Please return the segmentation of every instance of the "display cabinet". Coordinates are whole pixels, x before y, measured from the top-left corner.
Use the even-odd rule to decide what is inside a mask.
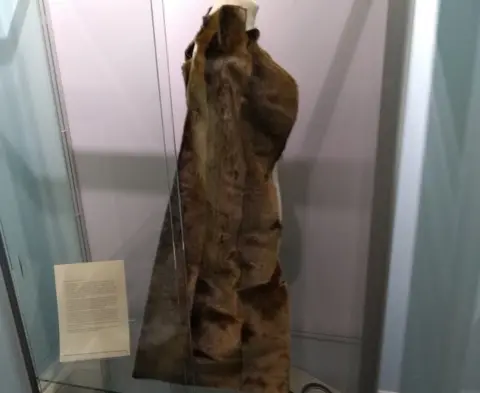
[[[2,267],[33,392],[68,393],[99,391],[120,393],[215,389],[276,393],[324,392],[365,393],[376,384],[390,244],[397,127],[399,117],[409,2],[399,7],[382,0],[344,0],[336,2],[283,1],[126,0],[4,0],[0,6],[0,217],[4,256]],[[67,304],[67,330],[96,331],[109,328],[123,316],[110,310],[113,301],[104,279],[92,272],[87,282],[55,281],[55,266],[89,266],[108,261],[121,261],[124,275],[129,353],[99,354],[93,346],[85,349],[82,360],[65,359],[61,304]]]

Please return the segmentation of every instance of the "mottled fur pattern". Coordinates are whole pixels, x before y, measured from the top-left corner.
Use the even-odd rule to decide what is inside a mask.
[[[253,393],[288,393],[290,353],[288,293],[278,260],[281,228],[277,195],[271,172],[283,151],[295,121],[298,109],[298,93],[296,83],[258,44],[259,31],[245,32],[244,12],[237,7],[225,6],[214,14],[205,18],[203,26],[187,52],[184,73],[187,90],[188,110],[178,164],[178,172],[167,211],[156,257],[134,371],[134,377],[158,379],[174,383],[233,389]]]

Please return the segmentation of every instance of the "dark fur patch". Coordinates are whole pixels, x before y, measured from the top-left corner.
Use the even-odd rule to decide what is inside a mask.
[[[211,293],[212,291],[211,287],[210,286],[205,280],[199,279],[196,284],[196,291],[195,289],[196,294],[201,295],[207,295]]]
[[[191,317],[192,321],[191,325],[192,331],[195,329],[199,329],[201,325],[207,324],[213,324],[218,326],[225,331],[229,326],[238,322],[236,318],[232,316],[218,311],[207,305],[198,303],[193,306]]]
[[[217,360],[205,352],[199,349],[194,349],[193,351],[193,355],[195,358],[206,359],[213,361]]]
[[[285,307],[288,301],[287,291],[284,283],[280,281],[281,271],[278,266],[269,283],[240,291],[239,295],[243,302],[253,308],[263,316],[267,320],[272,320],[280,313],[285,313]]]
[[[283,226],[279,219],[278,219],[271,225],[270,230],[274,231],[277,230],[282,230],[283,228]]]
[[[244,343],[248,343],[252,337],[253,338],[255,336],[255,332],[249,324],[244,324],[242,327],[242,332],[241,330],[242,338],[242,342]]]

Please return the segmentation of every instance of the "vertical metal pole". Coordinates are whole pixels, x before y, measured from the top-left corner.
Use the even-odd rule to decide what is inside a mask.
[[[54,95],[57,116],[61,133],[62,143],[69,182],[75,215],[78,236],[81,244],[82,257],[84,261],[91,261],[91,252],[89,244],[81,195],[76,164],[72,146],[70,131],[63,90],[61,82],[61,76],[53,38],[53,33],[48,5],[45,0],[37,0],[37,4],[39,9],[43,30],[43,35],[50,72],[51,84]]]
[[[394,218],[394,208],[396,192],[398,145],[401,129],[401,119],[406,69],[405,65],[409,46],[409,38],[411,27],[411,11],[415,0],[389,0],[388,11],[381,103],[377,150],[369,252],[367,274],[359,382],[357,392],[362,393],[374,393],[378,392],[379,372],[381,359],[382,339],[386,302]]]

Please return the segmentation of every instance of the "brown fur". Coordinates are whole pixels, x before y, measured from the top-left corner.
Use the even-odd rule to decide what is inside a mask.
[[[245,32],[244,12],[236,7],[224,6],[217,13],[205,18],[203,27],[188,50],[184,71],[187,93],[188,111],[178,163],[178,172],[167,211],[156,257],[134,371],[134,377],[158,379],[175,383],[233,389],[256,393],[284,393],[288,391],[289,355],[289,312],[287,287],[282,278],[278,259],[281,225],[276,191],[272,178],[272,170],[282,153],[296,118],[298,107],[298,93],[296,83],[257,43],[258,31]],[[198,48],[192,59],[194,44]]]

